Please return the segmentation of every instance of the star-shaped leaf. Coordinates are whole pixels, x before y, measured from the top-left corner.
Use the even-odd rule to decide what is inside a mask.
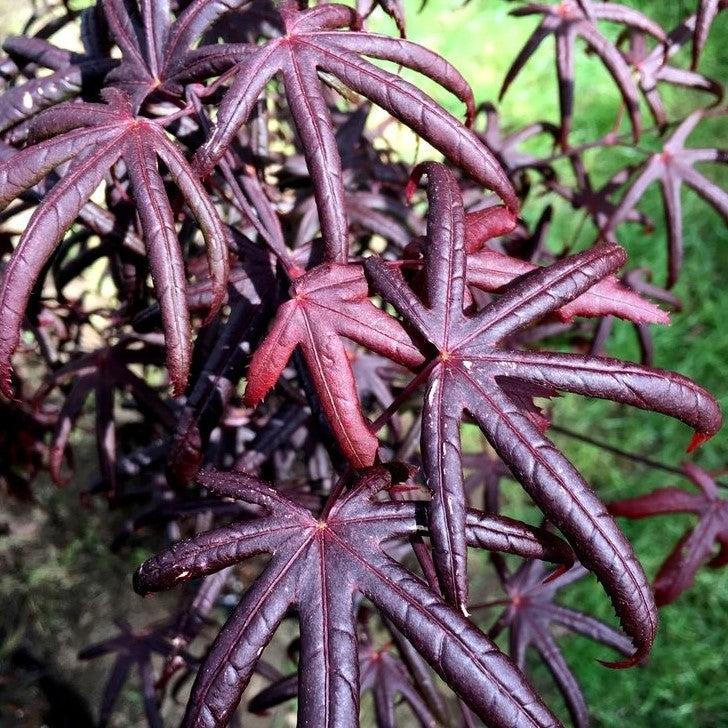
[[[254,407],[277,381],[296,348],[300,348],[326,417],[345,455],[356,468],[373,464],[378,444],[377,438],[362,413],[349,356],[343,339],[357,343],[393,361],[409,367],[415,367],[424,361],[422,355],[414,342],[397,320],[374,305],[369,298],[368,286],[361,265],[353,264],[324,263],[293,282],[290,300],[280,306],[268,334],[253,356],[250,365],[245,396],[246,403]]]
[[[117,444],[114,399],[115,390],[128,391],[149,422],[157,422],[166,430],[173,430],[176,423],[172,410],[149,384],[128,367],[133,364],[159,364],[157,353],[152,349],[133,347],[133,340],[125,340],[111,347],[105,347],[85,355],[58,369],[35,396],[36,403],[44,400],[55,387],[71,384],[59,413],[52,440],[49,456],[49,467],[51,476],[56,483],[62,483],[61,466],[74,428],[90,395],[94,394],[95,425],[97,450],[102,479],[112,493],[116,490]]]
[[[247,54],[245,49],[234,44],[224,45],[203,45],[193,50],[192,46],[210,25],[225,13],[244,4],[244,0],[195,0],[189,3],[173,22],[169,0],[103,0],[103,9],[112,36],[121,51],[122,59],[120,65],[109,75],[107,82],[127,92],[136,110],[151,93],[169,97],[182,97],[182,89],[186,83],[220,75]]]
[[[680,418],[697,432],[695,443],[716,433],[722,420],[717,403],[707,392],[680,375],[610,359],[558,353],[514,350],[506,343],[512,335],[577,298],[626,262],[625,252],[616,245],[600,245],[519,279],[497,300],[472,316],[464,311],[466,252],[462,197],[453,176],[446,168],[429,162],[415,170],[414,179],[427,172],[430,205],[425,263],[425,301],[418,298],[399,270],[376,258],[366,259],[367,272],[375,288],[435,347],[437,354],[426,364],[427,381],[424,398],[421,447],[426,481],[433,494],[428,512],[436,565],[448,598],[463,610],[467,607],[467,587],[463,480],[460,441],[460,423],[466,411],[480,427],[495,450],[546,516],[564,533],[582,562],[596,574],[610,595],[626,632],[636,644],[635,661],[646,656],[655,634],[656,613],[647,581],[630,545],[588,484],[534,423],[528,399],[552,391],[564,391],[616,401]]]
[[[471,118],[474,108],[471,90],[460,74],[441,57],[411,42],[356,30],[344,31],[343,27],[357,28],[361,20],[352,8],[337,4],[327,4],[302,11],[290,0],[279,9],[284,30],[280,38],[250,48],[250,55],[238,66],[234,81],[221,103],[212,137],[197,156],[197,167],[206,174],[223,155],[241,126],[248,118],[257,99],[271,78],[280,73],[296,129],[301,140],[314,189],[323,236],[330,260],[345,262],[348,252],[347,225],[341,164],[328,105],[319,87],[318,71],[329,74],[389,112],[461,167],[479,183],[495,191],[513,209],[517,209],[518,201],[508,178],[494,157],[475,135],[412,84],[366,60],[362,56],[391,61],[427,76],[465,102]]]
[[[573,210],[584,210],[590,217],[600,236],[611,242],[615,242],[606,231],[618,205],[612,200],[615,193],[622,189],[636,168],[631,166],[621,169],[596,189],[592,182],[591,177],[580,155],[571,155],[570,160],[575,180],[575,185],[571,187],[556,179],[547,181],[548,189],[552,191],[571,204]],[[639,223],[647,230],[652,230],[654,224],[647,216],[636,210],[632,210],[626,219],[632,222]]]
[[[150,728],[163,728],[154,676],[153,655],[169,656],[173,651],[173,646],[166,636],[167,626],[135,632],[129,623],[123,620],[118,620],[117,625],[120,631],[118,635],[88,647],[80,651],[78,657],[82,660],[89,660],[115,653],[116,658],[106,683],[102,699],[98,725],[102,728],[106,726],[112,714],[113,709],[132,668],[136,667],[141,681],[142,693],[146,718]]]
[[[627,656],[633,651],[630,641],[625,635],[593,617],[579,611],[558,604],[555,599],[559,591],[589,573],[583,567],[576,565],[565,574],[551,578],[545,565],[537,561],[525,561],[514,573],[503,573],[503,587],[506,593],[506,608],[488,633],[494,638],[504,630],[508,630],[510,655],[522,670],[526,668],[526,653],[531,647],[535,649],[553,677],[563,695],[576,728],[589,728],[589,715],[586,701],[576,678],[569,667],[551,629],[552,625],[583,636],[612,648]]]
[[[651,50],[646,47],[644,34],[634,30],[629,36],[629,49],[623,52],[624,57],[634,68],[638,75],[638,83],[657,125],[663,130],[669,122],[659,86],[662,83],[709,92],[716,97],[715,103],[719,103],[723,96],[723,88],[719,83],[696,72],[671,65],[667,61],[679,52],[683,46],[692,38],[696,23],[696,16],[692,15],[670,32],[667,38],[667,52],[664,46],[660,45]]]
[[[162,312],[170,377],[176,394],[183,391],[187,381],[191,356],[190,322],[185,297],[186,283],[184,261],[176,233],[174,215],[158,166],[158,157],[164,163],[201,229],[207,245],[209,267],[214,286],[210,315],[214,315],[225,297],[228,272],[227,234],[210,198],[180,151],[158,124],[132,114],[127,98],[116,91],[108,105],[84,103],[61,105],[46,111],[36,119],[36,134],[46,138],[0,163],[0,210],[61,165],[68,163],[67,171],[45,196],[34,212],[7,267],[0,290],[0,305],[5,313],[0,331],[0,388],[6,396],[12,396],[10,377],[12,355],[18,343],[23,317],[33,286],[64,234],[111,167],[121,158],[125,163],[143,234],[155,287]]]
[[[664,145],[662,151],[653,154],[640,169],[615,210],[606,228],[608,234],[632,214],[635,206],[652,183],[657,181],[660,185],[666,214],[668,238],[668,289],[677,281],[682,264],[683,250],[683,229],[681,191],[683,183],[691,188],[707,202],[712,205],[723,218],[728,221],[728,193],[695,169],[695,163],[709,162],[728,163],[728,150],[715,148],[694,149],[685,147],[685,142],[703,117],[703,111],[698,110],[686,118],[677,128]]]
[[[568,137],[571,129],[574,100],[574,48],[576,39],[580,37],[585,41],[589,49],[600,58],[618,86],[630,116],[635,140],[639,138],[641,126],[639,107],[639,94],[629,68],[619,51],[597,28],[596,21],[601,20],[613,22],[642,31],[661,41],[665,42],[665,34],[660,26],[636,10],[616,3],[590,2],[588,14],[576,0],[558,0],[552,4],[530,3],[511,12],[515,16],[543,15],[543,19],[531,35],[507,72],[500,93],[501,99],[512,83],[546,37],[553,34],[556,45],[556,58],[561,114],[561,142],[563,147],[568,147]]]
[[[698,516],[698,523],[684,534],[660,568],[654,582],[655,598],[659,606],[672,603],[685,591],[691,587],[698,569],[705,564],[716,567],[728,565],[728,499],[722,498],[717,482],[709,473],[693,463],[686,463],[683,467],[686,475],[698,489],[697,493],[674,487],[661,488],[645,495],[611,502],[608,507],[611,514],[632,519],[639,519],[676,513],[690,513]],[[716,544],[719,550],[715,554]]]
[[[213,645],[195,683],[183,725],[187,728],[220,728],[230,719],[263,649],[290,608],[296,608],[300,625],[299,724],[315,726],[358,725],[360,687],[358,645],[353,607],[357,593],[366,597],[413,645],[430,664],[490,726],[547,726],[557,722],[508,659],[479,631],[431,591],[419,578],[385,553],[384,544],[419,532],[419,508],[415,503],[375,502],[375,496],[392,483],[387,471],[377,468],[367,471],[349,493],[335,503],[326,516],[318,518],[259,481],[243,473],[202,472],[199,482],[216,494],[259,505],[261,516],[217,529],[179,543],[144,563],[135,574],[135,589],[141,593],[168,588],[180,582],[211,573],[261,553],[272,554],[269,562],[248,590]],[[467,539],[478,547],[541,552],[533,555],[570,559],[561,542],[548,534],[475,511],[467,511]]]

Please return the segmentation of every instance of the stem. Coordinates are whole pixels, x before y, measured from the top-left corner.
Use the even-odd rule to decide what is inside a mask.
[[[574,431],[557,425],[551,425],[550,430],[571,438],[599,448],[618,456],[648,467],[670,473],[684,478],[689,479],[685,472],[679,467],[669,465],[638,454],[625,450]],[[715,481],[718,486],[724,488],[728,488],[728,483],[723,483],[719,481]]]
[[[376,433],[386,424],[402,405],[421,384],[439,361],[436,359],[432,361],[412,379],[392,402],[389,406],[370,426],[372,432]]]
[[[279,260],[290,277],[291,260],[287,250],[281,248],[265,227],[245,195],[233,172],[232,166],[224,156],[218,164],[237,204],[269,248]]]
[[[266,228],[246,196],[235,175],[229,151],[216,164],[222,172],[224,178],[231,190],[235,202],[273,253],[277,257],[289,278],[291,278],[291,268],[293,267],[288,250],[282,247]],[[205,133],[209,135],[212,125],[204,110],[200,99],[199,92],[189,92],[188,97],[188,103],[194,107],[201,127]]]
[[[353,469],[349,466],[338,479],[334,486],[331,490],[320,516],[321,520],[326,520],[332,508],[345,490],[346,489],[353,474]]]
[[[568,149],[545,158],[538,160],[537,164],[530,163],[515,167],[514,171],[529,168],[535,168],[557,161],[579,155],[586,151],[598,148],[624,147],[637,150],[649,156],[654,153],[636,145],[631,141],[632,137],[631,132],[626,132],[609,140],[604,138]],[[684,117],[665,124],[662,130],[656,125],[643,130],[641,134],[645,135],[654,132],[659,132],[677,127],[688,118]],[[705,110],[702,118],[710,118],[728,114],[728,107],[718,107]]]
[[[506,598],[502,598],[468,606],[471,612],[475,610],[490,608],[497,606],[503,606],[511,604],[511,600]]]
[[[602,139],[576,146],[542,159],[537,160],[537,163],[528,163],[514,169],[514,171],[529,168],[536,168],[544,166],[554,162],[580,155],[584,152],[594,149],[603,148],[623,147],[639,151],[648,156],[654,153],[626,140],[632,136],[628,134],[624,134],[616,139],[623,139],[624,137],[625,141],[606,141]]]

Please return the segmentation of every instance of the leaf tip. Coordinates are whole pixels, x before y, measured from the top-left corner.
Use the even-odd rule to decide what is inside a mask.
[[[634,656],[624,660],[616,661],[610,661],[598,659],[598,662],[605,668],[618,670],[623,669],[627,669],[631,667],[635,666],[636,662]]]
[[[560,564],[546,576],[543,581],[544,585],[549,583],[557,579],[571,569],[571,565]]]
[[[665,311],[657,306],[657,311],[654,317],[658,319],[652,323],[660,324],[661,325],[670,326],[672,323],[669,312]]]
[[[691,453],[698,449],[701,445],[711,439],[713,435],[700,432],[695,432],[687,448],[686,452]]]
[[[406,183],[405,190],[405,197],[408,204],[410,204],[416,190],[418,186],[418,180],[411,177]]]
[[[150,592],[146,587],[142,572],[143,566],[142,564],[134,573],[132,578],[132,582],[133,590],[139,595],[143,597],[147,596]]]
[[[0,392],[7,400],[15,400],[15,393],[12,381],[11,370],[9,365],[5,364],[0,369]]]
[[[632,655],[622,660],[612,661],[608,661],[599,659],[598,662],[608,669],[622,670],[637,666],[643,663],[647,657],[649,651],[644,648],[640,648]]]

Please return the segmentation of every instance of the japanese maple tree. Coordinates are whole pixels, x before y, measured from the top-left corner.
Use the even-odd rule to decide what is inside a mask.
[[[303,0],[102,0],[84,9],[63,0],[36,4],[22,35],[5,38],[0,59],[0,434],[1,490],[27,508],[41,473],[81,494],[80,508],[105,497],[112,551],[148,555],[132,578],[137,593],[170,592],[145,602],[133,595],[139,614],[117,614],[118,629],[99,623],[91,646],[77,645],[80,660],[113,655],[97,712],[101,726],[123,715],[125,695],[137,685],[148,725],[208,728],[245,724],[245,713],[297,712],[299,726],[359,726],[361,695],[373,698],[373,725],[393,728],[403,714],[423,725],[556,726],[562,709],[530,684],[528,654],[539,654],[563,694],[574,725],[588,725],[588,700],[559,644],[564,632],[577,632],[619,653],[598,669],[645,665],[658,632],[658,610],[692,586],[698,568],[728,564],[728,509],[719,478],[691,461],[678,469],[584,433],[587,421],[559,422],[560,393],[615,403],[616,417],[629,417],[624,405],[676,419],[692,432],[689,453],[721,431],[720,395],[664,365],[660,338],[652,332],[704,305],[679,288],[685,258],[698,254],[684,238],[682,189],[689,188],[728,220],[728,195],[715,172],[728,156],[703,130],[724,120],[723,87],[707,66],[726,2],[694,1],[667,30],[634,3],[565,0],[511,3],[508,23],[531,17],[537,23],[503,79],[501,96],[521,83],[541,43],[554,38],[559,113],[515,126],[491,99],[479,98],[450,60],[408,37],[407,6],[399,0],[361,0],[353,6]],[[631,470],[624,473],[626,499],[601,492],[551,433],[568,435],[693,482],[697,493],[673,485],[645,494]],[[644,518],[677,513],[698,517],[651,581],[615,517]],[[581,129],[577,58],[583,47],[602,64],[618,89],[612,129]],[[592,573],[620,628],[558,602],[560,589]],[[619,319],[636,329],[643,363],[607,356]],[[512,486],[536,509],[539,526],[512,517]],[[667,283],[645,250],[667,246]],[[665,225],[648,205],[653,182],[662,192]],[[369,19],[384,15],[393,33],[374,33]],[[97,474],[82,477],[89,440]],[[684,347],[711,347],[707,335],[684,340]],[[570,241],[556,235],[565,219],[576,232]],[[631,222],[642,226],[640,245],[632,245]],[[643,98],[656,126],[642,124]],[[674,104],[675,87],[695,95]]]

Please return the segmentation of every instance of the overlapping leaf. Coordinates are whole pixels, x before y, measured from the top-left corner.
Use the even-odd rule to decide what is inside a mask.
[[[27,63],[31,62],[50,69],[51,73],[33,78],[5,91],[0,97],[0,133],[30,118],[42,110],[75,97],[83,91],[93,87],[117,63],[111,59],[76,54],[61,49],[40,38],[12,37],[3,41],[3,49],[16,59],[21,58]]]
[[[496,221],[503,216],[500,208],[490,208],[481,212],[468,214],[465,219],[467,256],[466,261],[466,280],[469,285],[487,292],[504,291],[513,281],[538,269],[536,264],[490,249],[486,244],[486,239],[503,229],[489,221]],[[669,316],[657,306],[644,299],[636,292],[623,285],[615,276],[608,276],[595,284],[591,289],[557,310],[554,314],[564,321],[570,321],[576,316],[616,316],[639,324],[652,323],[669,324]]]
[[[396,724],[397,697],[400,697],[423,728],[434,728],[440,724],[430,708],[409,671],[407,664],[400,658],[390,645],[375,648],[368,631],[359,636],[359,662],[360,684],[362,695],[370,691],[374,700],[375,720],[378,728],[393,728]],[[294,674],[272,684],[252,698],[248,706],[251,712],[262,713],[298,696],[298,676]],[[414,653],[420,659],[419,654]]]
[[[116,654],[114,663],[106,683],[102,699],[98,725],[103,728],[108,724],[115,705],[132,669],[137,669],[141,683],[145,714],[149,728],[163,728],[163,720],[160,712],[152,661],[153,655],[167,656],[173,652],[173,645],[166,637],[166,626],[135,632],[126,620],[120,620],[116,622],[120,631],[118,635],[83,649],[79,654],[80,660],[89,660],[110,654]]]
[[[94,393],[95,423],[97,452],[102,478],[107,488],[113,493],[116,489],[117,445],[114,396],[116,390],[129,392],[149,422],[158,422],[164,429],[173,430],[176,421],[171,409],[145,380],[130,369],[130,365],[158,363],[154,350],[131,346],[134,341],[128,340],[111,347],[103,348],[86,355],[58,369],[35,397],[37,403],[43,401],[55,387],[71,384],[60,410],[52,439],[49,457],[50,475],[57,484],[63,482],[61,468],[72,433],[90,395]]]
[[[629,544],[580,474],[543,434],[531,398],[560,390],[617,401],[679,418],[696,430],[696,443],[716,433],[722,421],[717,403],[707,392],[680,375],[611,359],[547,352],[508,349],[507,338],[573,300],[625,263],[626,256],[619,246],[602,245],[523,277],[497,300],[473,316],[464,311],[466,250],[462,199],[452,174],[439,165],[429,164],[416,170],[416,176],[427,172],[430,205],[425,263],[425,300],[417,296],[398,270],[373,257],[365,262],[374,287],[437,349],[437,355],[428,361],[421,445],[426,481],[433,494],[429,515],[436,565],[448,598],[463,610],[467,609],[467,587],[463,480],[460,445],[460,423],[466,411],[476,421],[496,451],[542,511],[568,538],[581,561],[596,574],[610,595],[623,626],[637,648],[633,660],[641,660],[648,652],[656,630],[656,612],[646,578]]]
[[[540,166],[537,156],[520,150],[518,146],[538,135],[544,133],[548,134],[554,139],[558,138],[559,128],[547,122],[537,122],[508,133],[504,133],[498,112],[492,104],[486,103],[480,105],[476,112],[476,121],[481,114],[485,120],[485,126],[481,131],[475,126],[476,132],[507,171],[511,174],[524,168]]]
[[[355,30],[343,31],[343,27],[357,28],[361,19],[352,9],[339,4],[329,4],[303,11],[298,10],[295,2],[289,0],[279,8],[285,32],[281,37],[250,49],[250,54],[237,68],[235,80],[221,103],[213,135],[197,157],[197,168],[208,173],[225,152],[240,127],[249,117],[254,104],[270,79],[278,74],[282,76],[289,107],[302,145],[313,184],[323,236],[330,260],[345,262],[348,254],[347,223],[340,161],[328,106],[319,88],[318,72],[330,74],[356,92],[368,98],[410,127],[467,172],[479,183],[497,192],[512,210],[517,208],[518,201],[507,177],[494,157],[475,135],[413,85],[366,60],[362,56],[392,61],[428,76],[467,104],[469,118],[474,110],[471,90],[460,74],[441,57],[413,43]]]
[[[581,210],[588,214],[600,235],[610,242],[615,242],[606,231],[618,205],[612,199],[615,193],[622,189],[636,168],[630,166],[619,170],[596,189],[580,155],[575,155],[570,158],[571,167],[576,181],[572,187],[557,179],[546,182],[549,189],[571,204],[574,211]],[[625,219],[640,224],[647,230],[653,229],[653,223],[648,217],[637,210],[632,210]]]
[[[566,662],[552,629],[552,625],[583,636],[612,648],[624,655],[630,655],[632,645],[625,635],[590,615],[558,604],[555,599],[560,590],[584,576],[588,572],[577,564],[565,574],[551,578],[545,565],[537,561],[526,561],[513,573],[506,572],[502,574],[507,606],[488,633],[494,639],[504,630],[508,630],[510,656],[522,670],[526,668],[526,656],[529,648],[535,649],[550,672],[564,697],[575,728],[589,728],[589,713],[585,698],[575,676]]]
[[[644,297],[653,299],[675,311],[679,311],[682,306],[681,301],[671,292],[663,289],[650,282],[650,271],[638,268],[629,271],[624,275],[622,281],[625,286]],[[641,362],[649,366],[654,364],[654,349],[652,332],[649,324],[635,321],[633,323],[638,345],[641,353]],[[604,316],[599,322],[595,330],[589,353],[595,355],[601,355],[613,328],[614,316]]]
[[[193,50],[192,46],[209,26],[225,13],[243,5],[246,0],[195,0],[189,3],[173,23],[170,0],[103,0],[104,13],[111,33],[122,54],[121,64],[109,75],[108,82],[128,93],[136,110],[152,92],[163,96],[181,97],[184,84],[213,77],[225,71],[247,54],[245,49],[236,45],[203,45]]]
[[[659,570],[654,582],[655,597],[658,605],[670,604],[692,585],[696,574],[700,567],[706,564],[715,567],[728,565],[728,499],[722,498],[717,482],[709,473],[693,463],[686,463],[683,467],[686,475],[698,489],[698,494],[675,487],[662,488],[645,495],[611,502],[608,506],[611,514],[632,519],[639,519],[676,513],[690,513],[698,516],[698,523],[682,536]]]
[[[588,12],[575,0],[558,0],[552,4],[530,3],[511,12],[515,16],[543,15],[543,19],[529,38],[509,69],[504,80],[500,93],[501,98],[540,45],[549,35],[553,35],[556,43],[556,62],[561,113],[561,142],[564,147],[568,146],[568,137],[571,130],[574,101],[574,76],[575,40],[580,37],[585,41],[589,49],[600,58],[618,86],[631,120],[635,141],[640,137],[641,124],[639,108],[639,95],[628,66],[616,47],[596,27],[596,20],[610,21],[647,33],[661,42],[665,42],[665,34],[660,26],[634,9],[615,3],[589,2]]]
[[[359,681],[357,639],[353,610],[355,594],[363,594],[406,638],[479,716],[494,726],[542,726],[558,723],[509,661],[485,636],[383,550],[386,543],[421,531],[416,503],[374,502],[375,496],[392,482],[385,469],[367,471],[349,494],[337,501],[327,515],[318,518],[259,481],[242,473],[203,472],[200,483],[219,495],[259,505],[262,516],[212,531],[178,544],[144,563],[135,574],[135,589],[141,593],[168,588],[183,581],[214,572],[260,553],[272,554],[269,563],[248,590],[213,645],[194,686],[183,725],[187,728],[218,728],[229,721],[263,649],[290,608],[297,608],[301,633],[299,681],[299,723],[306,726],[358,725]],[[519,552],[532,551],[535,557],[570,559],[561,542],[548,534],[475,511],[467,511],[467,540],[479,547]]]
[[[358,13],[364,18],[367,18],[374,10],[378,5],[388,15],[393,19],[402,37],[405,37],[406,33],[405,12],[402,0],[357,0],[356,8]]]
[[[681,69],[666,62],[679,52],[684,44],[690,40],[696,25],[696,16],[692,15],[670,32],[667,38],[667,50],[661,45],[649,50],[646,45],[644,33],[634,32],[629,35],[630,46],[628,51],[623,52],[626,59],[634,68],[638,75],[638,83],[657,125],[662,129],[666,128],[668,121],[667,113],[659,87],[661,83],[708,92],[716,97],[715,103],[719,103],[723,96],[723,89],[720,83],[692,70]]]
[[[185,267],[175,228],[175,218],[158,166],[158,158],[162,160],[200,226],[207,245],[209,267],[214,286],[210,316],[217,311],[225,295],[228,273],[227,234],[208,195],[179,150],[158,125],[132,114],[127,98],[116,92],[108,105],[76,103],[49,109],[35,121],[38,137],[48,137],[0,163],[0,210],[61,165],[68,164],[66,172],[37,207],[16,248],[6,270],[0,290],[0,305],[5,313],[0,331],[0,387],[6,396],[11,396],[11,357],[18,343],[24,313],[32,288],[67,229],[112,166],[121,158],[125,163],[144,238],[155,288],[162,310],[169,371],[175,392],[180,393],[186,385],[191,357],[190,323],[185,296]]]
[[[104,0],[81,12],[64,0],[35,3],[26,38],[5,41],[10,57],[0,59],[0,249],[10,261],[0,292],[0,373],[7,375],[20,324],[28,334],[15,363],[24,380],[45,379],[42,411],[15,400],[0,406],[8,421],[0,430],[3,486],[28,498],[28,483],[48,457],[57,480],[69,434],[93,399],[102,479],[81,495],[115,492],[108,503],[121,523],[111,548],[157,536],[194,536],[141,567],[136,586],[154,589],[207,574],[163,626],[124,632],[86,654],[116,653],[101,717],[134,664],[142,668],[142,701],[155,726],[171,678],[173,700],[199,664],[187,654],[216,606],[228,605],[241,579],[247,590],[200,673],[188,707],[187,727],[225,723],[254,668],[280,691],[299,694],[301,725],[356,725],[360,691],[371,688],[379,722],[391,728],[398,690],[424,724],[449,724],[428,661],[459,694],[464,726],[477,723],[466,703],[491,725],[554,724],[517,669],[461,615],[468,605],[465,581],[488,577],[465,569],[467,545],[571,563],[574,551],[552,533],[497,517],[500,478],[519,479],[606,586],[630,639],[556,605],[550,597],[574,572],[544,585],[545,568],[532,560],[513,576],[495,554],[491,560],[511,588],[507,613],[519,662],[528,644],[544,653],[579,723],[587,709],[554,641],[565,626],[603,637],[636,662],[646,653],[655,629],[648,587],[627,543],[579,474],[545,437],[552,414],[539,400],[563,391],[608,398],[683,418],[698,431],[695,445],[718,428],[720,413],[705,392],[678,375],[602,358],[537,351],[554,334],[560,351],[600,351],[616,314],[634,322],[646,353],[651,343],[646,324],[667,318],[650,300],[672,307],[678,302],[640,269],[613,277],[624,257],[616,246],[602,245],[571,259],[550,250],[545,239],[552,208],[547,206],[533,234],[515,213],[533,190],[560,197],[574,209],[574,239],[561,250],[580,244],[583,220],[592,220],[600,243],[614,241],[621,221],[650,222],[618,195],[637,168],[626,166],[604,184],[591,182],[593,153],[609,167],[613,147],[627,148],[617,125],[601,139],[540,158],[532,135],[569,143],[575,49],[584,44],[618,83],[637,132],[640,91],[660,124],[672,123],[692,94],[671,109],[662,84],[719,93],[718,82],[678,67],[678,52],[694,36],[695,57],[721,2],[705,2],[665,39],[658,26],[625,6],[592,0],[522,3],[517,11],[540,23],[506,78],[506,89],[544,37],[555,36],[563,122],[561,130],[532,116],[513,132],[487,103],[482,131],[467,130],[475,106],[467,82],[443,59],[412,43],[362,31],[362,17],[378,5],[403,25],[400,0],[359,0],[360,14],[342,6],[260,0]],[[672,599],[703,563],[725,563],[724,501],[706,484],[700,495],[657,492],[630,508],[687,507],[699,521],[678,545],[655,584],[658,602]],[[420,206],[406,206],[418,180],[406,185],[409,169],[391,131],[401,121],[461,168],[466,210],[452,176],[429,166],[431,210],[427,237]],[[297,614],[303,638],[299,674],[284,682],[260,654],[280,620]],[[419,71],[466,103],[465,127],[398,73]],[[159,327],[166,329],[173,383],[178,394],[190,369],[190,391],[174,403],[148,372],[165,360]],[[475,421],[487,440],[479,452],[459,451],[462,423]],[[383,471],[354,470],[388,460],[408,460],[407,475],[391,486]],[[378,287],[407,320],[400,324],[364,279],[362,261],[374,253],[383,260],[365,263]],[[50,44],[59,29],[67,35],[80,27],[84,52],[72,53]],[[239,472],[228,476],[205,470],[199,489],[193,480],[203,462]],[[614,46],[600,33],[604,20],[625,29]],[[433,501],[402,502],[425,495],[414,466],[422,464]],[[205,321],[191,342],[188,313],[205,316]],[[370,603],[379,611],[376,632],[363,622]],[[722,191],[709,190],[706,196],[724,213]],[[277,481],[275,491],[252,479],[252,473]],[[247,372],[249,407],[237,386]],[[199,152],[195,168],[177,149]],[[477,498],[488,515],[465,508]],[[56,106],[79,91],[84,101]],[[204,186],[195,177],[218,167]],[[369,115],[370,101],[390,113]]]
[[[266,338],[255,352],[250,365],[244,400],[251,406],[257,404],[277,381],[295,349],[300,347],[323,410],[343,452],[355,467],[367,466],[374,462],[378,441],[362,413],[348,353],[343,339],[357,343],[391,360],[413,368],[424,360],[416,344],[395,318],[375,306],[368,297],[368,287],[361,265],[351,264],[326,263],[311,270],[292,284],[291,299],[280,306]]]

